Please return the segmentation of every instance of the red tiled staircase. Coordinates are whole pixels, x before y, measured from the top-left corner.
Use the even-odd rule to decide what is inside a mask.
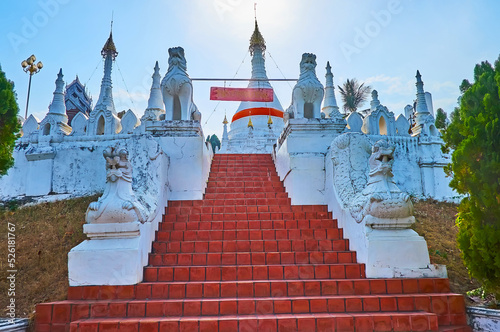
[[[37,331],[221,331],[457,331],[471,331],[466,322],[463,296],[450,293],[448,280],[436,278],[416,279],[365,279],[363,264],[357,263],[355,252],[349,250],[349,243],[325,206],[292,206],[276,171],[270,155],[218,155],[214,157],[205,199],[196,201],[171,201],[156,236],[148,266],[144,268],[144,282],[130,286],[98,286],[70,287],[67,301],[37,305],[36,322]]]

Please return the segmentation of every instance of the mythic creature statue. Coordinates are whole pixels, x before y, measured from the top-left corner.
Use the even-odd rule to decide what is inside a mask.
[[[193,88],[191,80],[187,72],[187,63],[184,54],[184,49],[181,47],[177,47],[168,49],[169,55],[168,61],[169,67],[167,72],[161,83],[162,94],[165,107],[165,120],[194,120],[201,121],[201,115],[193,101]]]
[[[124,149],[109,147],[103,151],[103,155],[106,161],[106,183],[104,193],[96,202],[92,202],[89,206],[86,213],[86,221],[93,224],[102,223],[122,223],[138,221],[144,223],[146,220],[143,206],[136,198],[132,189],[132,168],[128,158],[128,152]]]
[[[294,86],[292,94],[292,103],[285,113],[284,116],[285,121],[290,118],[321,118],[321,105],[324,94],[324,90],[323,86],[316,76],[315,67],[316,69],[316,55],[309,53],[303,53],[300,65],[300,75],[296,85]]]
[[[364,219],[367,225],[377,228],[406,228],[415,220],[411,217],[413,213],[413,206],[409,195],[401,191],[394,182],[392,170],[392,166],[394,162],[394,147],[384,140],[379,140],[374,145],[372,149],[372,153],[369,159],[369,169],[368,182],[365,188],[356,197],[351,205],[351,213],[355,220],[360,222]]]

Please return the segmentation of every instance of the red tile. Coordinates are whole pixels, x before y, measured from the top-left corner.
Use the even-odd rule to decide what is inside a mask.
[[[169,287],[169,297],[173,299],[182,299],[186,297],[185,290],[186,286],[184,283],[181,283],[177,284],[170,284]]]
[[[335,281],[323,281],[321,284],[321,289],[322,295],[337,295],[337,282]]]
[[[398,297],[397,298],[397,303],[398,311],[410,311],[415,310],[414,300],[413,297],[406,297],[400,296]]]
[[[337,331],[354,331],[354,321],[353,317],[346,316],[342,315],[343,316],[336,317],[336,321]]]
[[[151,298],[152,290],[151,284],[146,284],[140,283],[136,285],[136,295],[137,299],[142,299]]]
[[[302,281],[298,281],[296,282],[289,282],[288,285],[288,296],[304,296],[304,284]]]
[[[223,266],[221,268],[222,278],[223,282],[225,280],[236,280],[236,267],[232,266]]]
[[[353,295],[354,293],[354,285],[352,281],[350,280],[339,280],[337,283],[338,290],[338,294],[341,295]]]
[[[431,311],[431,306],[430,297],[428,296],[416,296],[415,298],[414,296],[415,306],[415,310],[417,310],[429,312]]]
[[[164,315],[164,302],[162,301],[150,301],[146,302],[146,316],[149,317],[160,317]]]
[[[83,299],[89,300],[93,300],[98,299],[99,290],[99,286],[85,286],[83,289]]]
[[[443,315],[448,313],[448,301],[446,296],[432,296],[431,299],[431,304],[432,312],[438,315]]]
[[[39,324],[47,324],[51,322],[52,318],[52,304],[38,304],[36,307],[36,323]]]
[[[293,265],[289,266],[284,266],[284,279],[289,280],[294,280],[299,279],[299,268],[296,266]]]
[[[221,289],[221,297],[236,297],[237,295],[237,287],[235,283],[221,283],[220,287]]]
[[[441,278],[435,280],[435,285],[436,289],[435,290],[436,292],[445,293],[450,292],[449,281],[450,280],[446,279]]]
[[[164,303],[164,311],[166,316],[182,316],[183,312],[182,307],[183,304],[182,301],[169,301]]]
[[[169,267],[163,267],[158,269],[158,281],[172,281],[173,279],[173,275],[174,271],[173,268]]]
[[[256,303],[256,314],[259,315],[266,315],[273,314],[273,301],[269,300],[257,300]]]
[[[203,301],[201,305],[202,305],[202,310],[201,314],[204,316],[217,316],[219,313],[219,302],[217,301]]]
[[[88,318],[90,314],[90,305],[88,304],[73,304],[71,308],[71,321],[80,320],[78,319]],[[37,323],[39,321],[38,316],[39,318],[39,306],[37,306],[36,309],[36,319]]]
[[[404,279],[402,280],[403,284],[403,293],[407,294],[412,293],[418,293],[418,281],[415,279]]]
[[[238,314],[243,315],[251,314],[255,314],[256,312],[255,305],[255,301],[253,300],[239,300],[238,303]]]
[[[397,315],[392,315],[392,323],[394,331],[402,332],[411,330],[410,318],[407,315],[401,314]]]
[[[316,320],[313,318],[307,318],[299,317],[301,318],[297,318],[297,324],[298,330],[296,331],[303,332],[307,332],[316,331]]]
[[[168,285],[164,284],[152,284],[151,291],[152,295],[151,293],[152,298],[164,298],[168,297]]]
[[[302,279],[314,279],[314,266],[299,266],[299,278]]]
[[[201,312],[201,302],[199,301],[184,301],[184,308],[183,315],[186,316],[199,316]]]
[[[220,315],[234,315],[238,314],[238,310],[237,303],[238,302],[231,300],[227,301],[221,301],[219,307],[220,305]]]
[[[258,322],[258,326],[257,331],[262,332],[273,332],[277,331],[277,323],[275,319],[259,319]]]
[[[205,281],[205,267],[190,267],[189,273],[190,279],[188,280],[193,281]]]
[[[119,299],[133,299],[135,296],[135,286],[133,285],[126,285],[122,286],[116,286],[116,298]]]
[[[206,268],[206,280],[209,281],[217,281],[221,280],[221,271],[220,267],[216,266],[209,266],[207,267]]]
[[[305,291],[305,295],[308,296],[320,296],[321,294],[321,283],[318,281],[305,281],[304,283]]]
[[[329,317],[327,318],[317,318],[316,321],[316,331],[321,332],[329,332],[336,331],[336,322],[334,317]]]
[[[449,310],[450,314],[464,314],[465,312],[465,304],[464,297],[460,295],[454,295],[448,297]]]
[[[219,323],[219,331],[224,332],[238,332],[238,321],[236,320],[220,320]]]
[[[362,300],[361,298],[347,297],[345,299],[346,312],[360,312],[363,310],[362,307]]]
[[[269,279],[272,280],[276,280],[283,279],[283,267],[281,266],[269,266]]]
[[[208,298],[212,298],[219,297],[220,289],[220,284],[218,283],[204,283],[203,286],[204,293],[203,296]]]
[[[177,331],[179,328],[179,321],[160,321],[159,324],[159,330],[160,332],[164,332]],[[121,328],[121,324],[123,323],[120,323],[120,329]],[[120,332],[121,332],[121,329],[120,330]]]
[[[412,331],[427,331],[429,328],[429,324],[428,317],[424,315],[412,315],[410,321],[411,319],[411,327]]]
[[[344,279],[345,277],[345,266],[343,265],[331,265],[330,268],[330,275],[332,279]]]
[[[90,309],[91,317],[104,317],[109,316],[109,308],[108,303],[101,303],[97,302],[92,304]],[[54,306],[54,310],[56,309]]]
[[[370,280],[370,286],[371,294],[385,294],[387,293],[385,280]]]
[[[345,312],[346,309],[345,308],[344,298],[335,298],[333,299],[328,299],[327,303],[328,307],[328,312],[333,313],[340,313]]]
[[[252,283],[238,283],[237,287],[238,289],[238,297],[252,297],[254,296],[253,287]]]
[[[127,312],[129,317],[144,317],[145,315],[146,302],[130,302],[129,304],[128,302]],[[93,308],[96,305],[92,305],[92,310]]]
[[[259,282],[254,284],[255,292],[255,296],[258,297],[266,297],[270,296],[270,283],[266,282]]]
[[[310,302],[310,309],[312,313],[323,313],[327,312],[327,300],[325,299],[311,299]]]
[[[281,319],[281,318],[277,320],[278,330],[278,332],[296,332],[297,330],[297,320],[294,318],[289,318]]]
[[[374,331],[391,331],[393,330],[392,325],[391,316],[387,315],[374,315],[373,318],[372,316],[373,320]]]
[[[219,330],[219,325],[217,320],[201,320],[199,323],[200,332],[218,332]]]
[[[198,330],[198,325],[199,327],[198,321],[188,320],[181,320],[180,319],[179,324],[180,331],[185,332],[199,331]]]
[[[365,332],[370,332],[374,331],[373,320],[373,318],[369,315],[356,315],[354,318],[354,322],[356,331]]]
[[[187,283],[186,286],[186,298],[201,298],[203,295],[203,285],[200,283]]]
[[[252,267],[250,266],[238,266],[237,269],[237,280],[252,280]]]
[[[310,311],[309,301],[307,300],[292,300],[292,310],[294,314],[301,313],[309,313]]]
[[[68,287],[68,300],[77,300],[82,299],[83,293],[83,288],[85,287],[79,286],[71,286],[73,287]]]
[[[257,331],[258,327],[258,320],[256,319],[251,318],[247,319],[244,319],[239,321],[239,330],[242,332],[253,332]]]
[[[421,278],[423,279],[418,279],[418,283],[419,293],[429,293],[434,292],[434,280],[432,279],[427,279]]]
[[[366,311],[371,312],[375,312],[380,311],[380,301],[378,297],[365,297],[367,298],[363,298],[363,310]]]
[[[291,309],[291,301],[289,300],[280,300],[276,299],[275,301],[274,299],[274,313],[277,314],[288,314],[292,312]]]
[[[387,281],[386,279],[387,293],[390,294],[401,294],[402,292],[402,280],[398,279],[392,279],[394,280],[389,279]]]
[[[390,297],[381,297],[380,299],[380,303],[381,311],[397,311],[397,303],[396,298],[392,297],[388,296]]]
[[[110,302],[109,305],[109,316],[112,317],[126,317],[127,315],[127,303],[123,302],[113,303],[115,302]],[[73,313],[75,310],[75,306],[73,306],[72,311]],[[87,310],[88,312],[88,305],[85,305],[85,306]]]
[[[253,280],[268,280],[268,271],[267,266],[254,266],[253,269]]]

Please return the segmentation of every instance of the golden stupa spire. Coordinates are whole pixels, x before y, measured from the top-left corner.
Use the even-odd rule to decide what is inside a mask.
[[[265,41],[262,35],[259,30],[256,15],[256,4],[254,4],[255,18],[255,28],[253,33],[250,39],[250,44],[249,51],[250,49],[250,54],[253,55],[253,53],[256,48],[260,48],[262,52],[264,52],[266,48]]]
[[[270,114],[269,116],[267,124],[270,125],[274,124],[273,123],[271,116]]]
[[[226,115],[224,117],[223,124],[226,125],[228,124],[228,121]]]
[[[115,59],[118,54],[116,47],[113,41],[112,34],[112,30],[113,20],[112,18],[111,24],[110,35],[102,49],[101,54],[104,58],[106,57],[108,53],[111,54],[113,60]]]
[[[248,125],[247,126],[248,128],[252,128],[253,130],[253,124],[251,118],[249,117]]]

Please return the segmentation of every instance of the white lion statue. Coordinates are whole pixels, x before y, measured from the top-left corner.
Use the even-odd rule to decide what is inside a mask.
[[[285,120],[292,118],[322,118],[321,111],[321,104],[324,94],[324,87],[318,79],[315,71],[316,65],[316,55],[309,53],[303,53],[300,65],[300,75],[297,83],[294,87],[292,94],[292,104],[286,111],[284,117]]]
[[[193,88],[191,80],[187,72],[187,65],[184,53],[184,49],[181,47],[177,47],[168,49],[169,57],[168,61],[169,67],[167,72],[161,83],[161,88],[166,111],[165,116],[165,120],[194,120],[201,121],[201,115],[193,101]]]

